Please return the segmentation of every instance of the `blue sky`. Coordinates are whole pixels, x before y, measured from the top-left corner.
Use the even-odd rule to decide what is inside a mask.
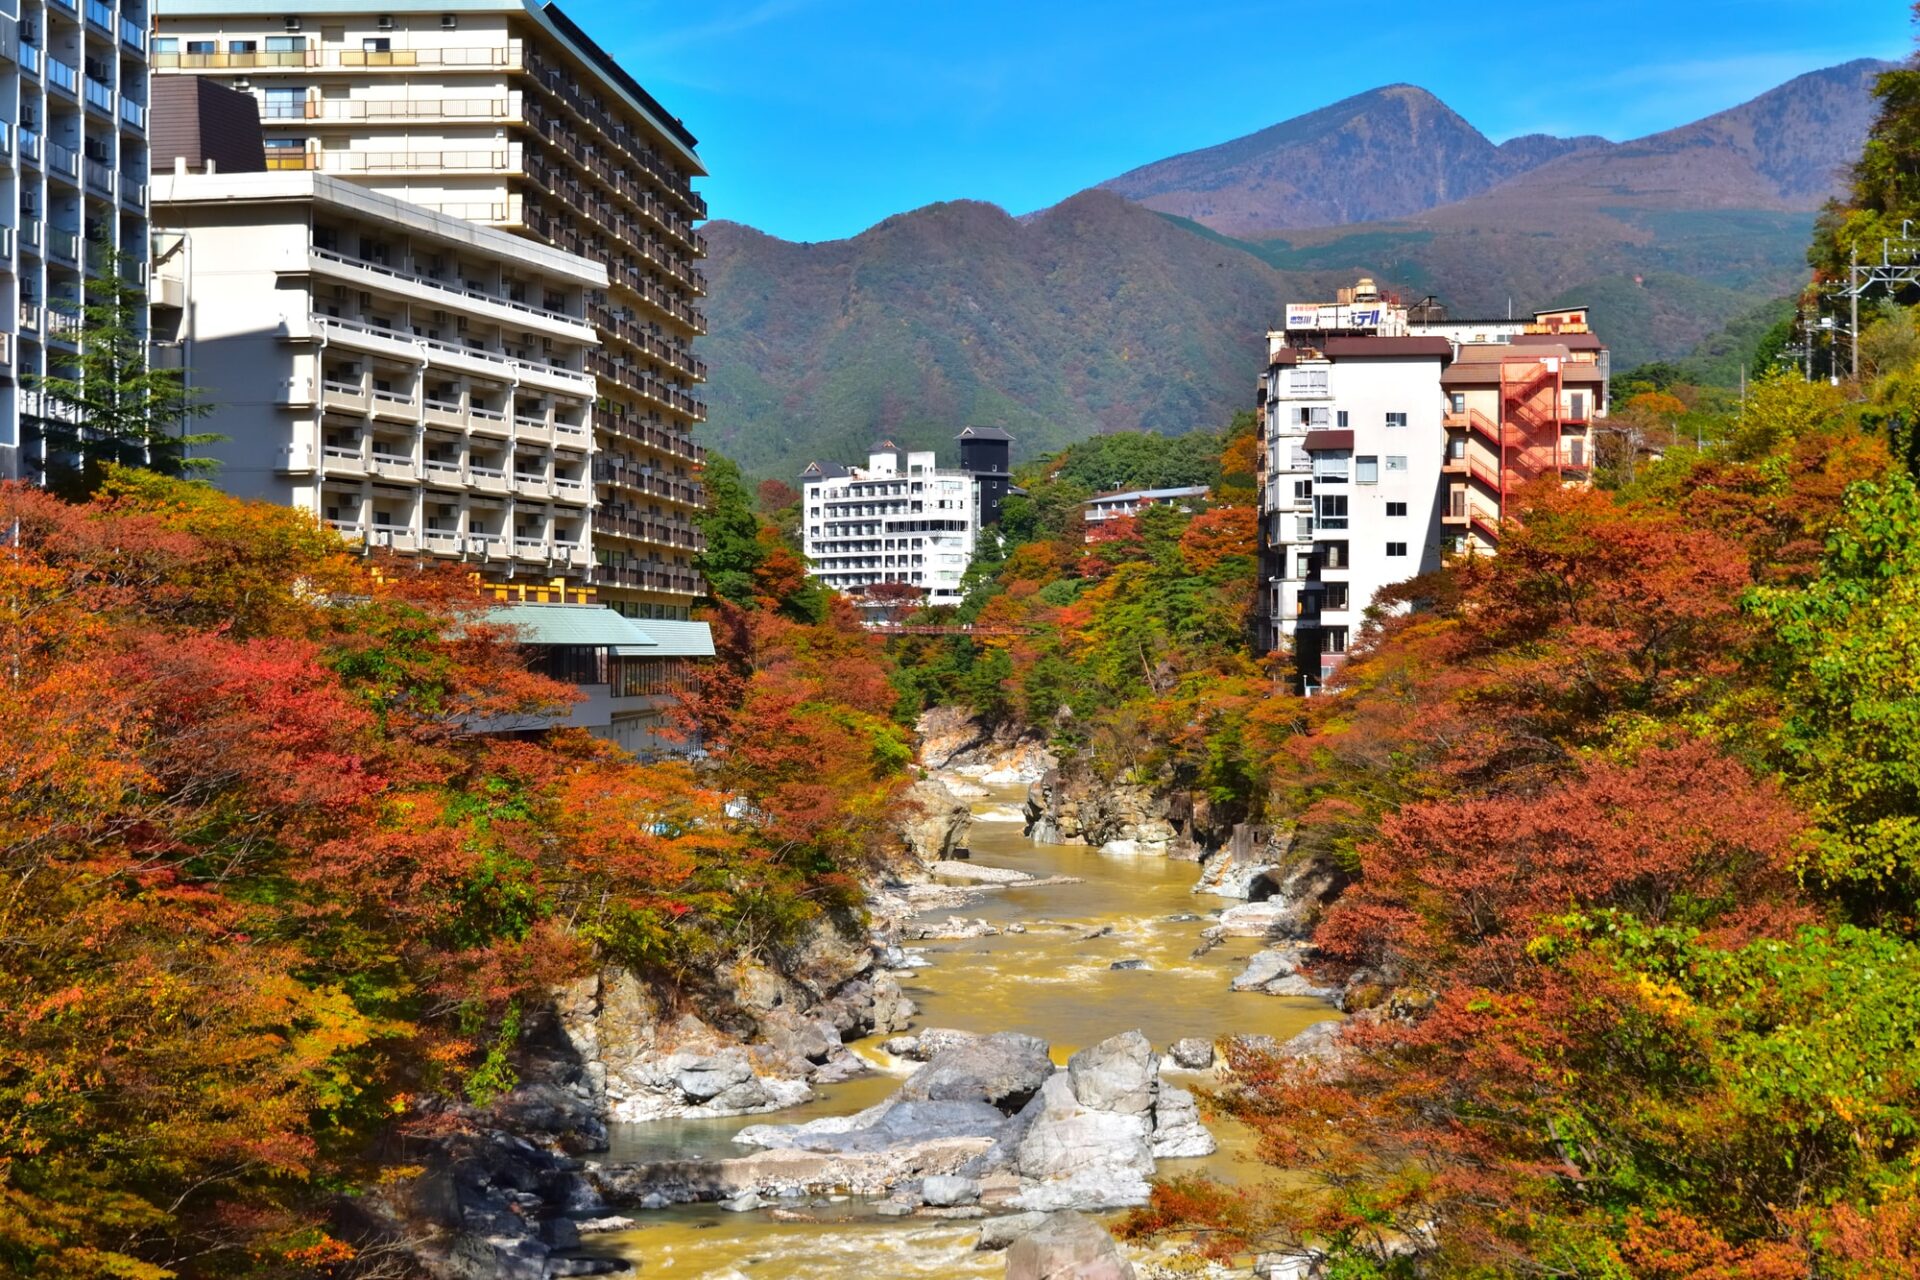
[[[1341,0],[1326,5],[1068,0],[560,0],[560,4],[700,136],[712,212],[793,240],[825,240],[854,234],[888,215],[946,198],[979,197],[1023,214],[1145,162],[1236,137],[1374,86],[1406,80],[1430,89],[1496,141],[1524,132],[1594,133],[1619,140],[1671,127],[1742,101],[1799,73],[1864,55],[1903,59],[1912,49],[1907,0],[1637,0],[1514,7],[1540,20],[1540,34],[1490,39],[1473,14],[1501,12],[1448,1]]]

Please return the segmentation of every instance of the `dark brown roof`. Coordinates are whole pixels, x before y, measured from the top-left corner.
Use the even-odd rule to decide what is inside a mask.
[[[1293,348],[1284,348],[1272,355],[1270,362],[1270,366],[1291,365],[1297,364],[1299,357],[1299,352]]]
[[[1351,449],[1354,443],[1354,431],[1341,429],[1309,431],[1305,437],[1304,448],[1309,451],[1324,450]]]
[[[1370,337],[1328,337],[1324,343],[1324,353],[1333,358],[1402,357],[1436,357],[1446,361],[1452,358],[1452,343],[1444,336]]]
[[[150,91],[149,131],[151,172],[162,173],[174,172],[176,158],[185,160],[188,171],[202,171],[210,159],[221,173],[262,172],[266,167],[257,103],[251,94],[229,88],[205,76],[155,76]]]

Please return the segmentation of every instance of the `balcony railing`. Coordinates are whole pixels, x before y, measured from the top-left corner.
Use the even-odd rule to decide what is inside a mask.
[[[323,155],[324,163],[315,166],[331,172],[406,171],[465,172],[491,172],[510,171],[519,167],[520,153],[516,146],[501,150],[354,152],[330,152]]]
[[[415,99],[347,99],[339,100],[309,99],[293,102],[270,102],[264,116],[267,120],[296,119],[349,120],[450,119],[473,120],[507,119],[511,116],[512,100],[504,98],[419,98]]]
[[[405,282],[551,319],[577,324],[585,323],[582,317],[548,309],[485,291],[465,288],[416,272],[404,270],[370,260],[315,246],[309,250],[315,257],[383,275]]]
[[[527,358],[518,358],[505,353],[443,341],[368,323],[321,315],[315,321],[325,327],[364,334],[459,356],[512,366],[573,379],[588,380],[590,375],[582,371]],[[484,411],[476,407],[469,409],[470,416],[480,416]],[[495,419],[504,418],[504,414],[494,413]]]
[[[383,68],[388,67],[489,67],[514,68],[521,65],[522,42],[515,40],[503,47],[402,50],[323,49],[190,52],[157,52],[151,57],[154,69],[210,70],[241,69],[271,70],[323,67]]]
[[[144,132],[147,126],[147,107],[123,96],[119,99],[119,115],[122,123],[140,131]]]
[[[265,151],[266,169],[271,170],[308,170],[316,167],[314,156],[303,149],[267,147]]]
[[[76,232],[56,227],[48,230],[48,244],[50,253],[56,258],[72,263],[78,263],[80,238]]]
[[[85,97],[88,105],[97,109],[110,116],[114,113],[116,96],[112,87],[89,76],[85,82]]]
[[[103,194],[111,195],[113,190],[113,170],[108,166],[89,157],[84,162],[86,182],[89,187]]]
[[[79,74],[76,68],[56,58],[49,56],[47,60],[47,78],[49,83],[71,95],[78,93]]]
[[[42,162],[42,137],[37,131],[22,127],[19,132],[20,153],[25,160],[38,164]]]
[[[79,156],[74,150],[60,143],[49,141],[46,145],[46,167],[49,174],[64,177],[72,181],[79,181]]]
[[[131,49],[142,53],[146,52],[146,33],[144,27],[130,19],[122,17],[119,23],[119,36],[122,43]]]
[[[85,15],[89,23],[96,27],[99,31],[111,35],[115,29],[115,19],[112,7],[97,0],[87,0],[85,7]]]

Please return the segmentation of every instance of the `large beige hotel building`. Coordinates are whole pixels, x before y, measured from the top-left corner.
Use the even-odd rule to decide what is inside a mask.
[[[592,427],[589,579],[603,600],[636,617],[681,619],[704,588],[692,565],[703,543],[692,516],[702,507],[701,450],[690,434],[705,412],[696,391],[706,372],[691,343],[703,331],[703,239],[694,226],[707,212],[691,181],[704,174],[692,135],[555,6],[535,0],[438,0],[432,5],[304,0],[274,12],[250,0],[160,0],[151,51],[155,75],[205,75],[257,98],[270,170],[313,171],[445,215],[528,238],[605,266],[606,282],[586,285],[583,313],[598,341],[573,363],[592,378]],[[538,413],[558,432],[566,388],[542,388]],[[553,338],[563,354],[571,337],[531,325],[522,340],[541,350]],[[559,492],[564,467],[547,457],[544,476]]]

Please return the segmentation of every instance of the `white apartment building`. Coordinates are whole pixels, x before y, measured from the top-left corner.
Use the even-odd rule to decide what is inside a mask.
[[[1449,552],[1495,550],[1511,496],[1521,486],[1544,477],[1582,484],[1590,472],[1592,422],[1606,412],[1607,350],[1589,330],[1584,308],[1534,313],[1529,320],[1446,321],[1437,307],[1423,305],[1413,315],[1364,281],[1335,303],[1289,306],[1287,329],[1270,333],[1268,366],[1259,382],[1261,551],[1265,649],[1293,648],[1299,691],[1312,693],[1335,672],[1381,589],[1439,568]]]
[[[707,209],[691,182],[705,173],[692,134],[557,7],[545,0],[306,1],[268,8],[247,0],[159,0],[153,55],[157,75],[204,75],[257,97],[270,169],[318,171],[447,215],[474,221],[602,263],[608,280],[589,291],[587,315],[601,339],[588,361],[598,392],[594,579],[602,598],[635,618],[682,619],[704,588],[692,564],[705,543],[694,517],[705,503],[700,474],[705,452],[691,438],[706,409],[695,393],[707,370],[691,348],[706,326],[702,316],[704,239],[694,227]]]
[[[157,234],[153,313],[156,336],[176,349],[194,387],[215,410],[195,426],[227,437],[207,450],[221,462],[217,483],[234,494],[312,510],[345,535],[373,546],[469,562],[488,579],[587,582],[592,565],[595,378],[586,365],[598,339],[586,316],[586,295],[606,282],[602,265],[308,170],[160,175],[154,185]]]
[[[0,368],[7,375],[0,389],[0,478],[43,479],[46,460],[45,422],[64,411],[26,387],[34,376],[66,369],[77,354],[83,279],[108,249],[119,255],[125,277],[136,286],[143,282],[147,259],[147,38],[145,5],[139,0],[22,0],[11,16],[0,15]]]
[[[958,605],[962,598],[962,580],[974,553],[978,534],[976,476],[964,470],[939,470],[934,451],[906,452],[884,442],[870,454],[866,468],[843,469],[814,463],[803,474],[803,544],[813,575],[845,594],[856,595],[879,583],[902,583],[921,588],[929,605]]]
[[[1282,348],[1271,353],[1261,515],[1272,568],[1266,584],[1271,643],[1293,638],[1304,688],[1313,689],[1337,667],[1380,588],[1438,568],[1442,557],[1440,510],[1444,436],[1439,380],[1453,350],[1443,338],[1335,337],[1315,349]]]

